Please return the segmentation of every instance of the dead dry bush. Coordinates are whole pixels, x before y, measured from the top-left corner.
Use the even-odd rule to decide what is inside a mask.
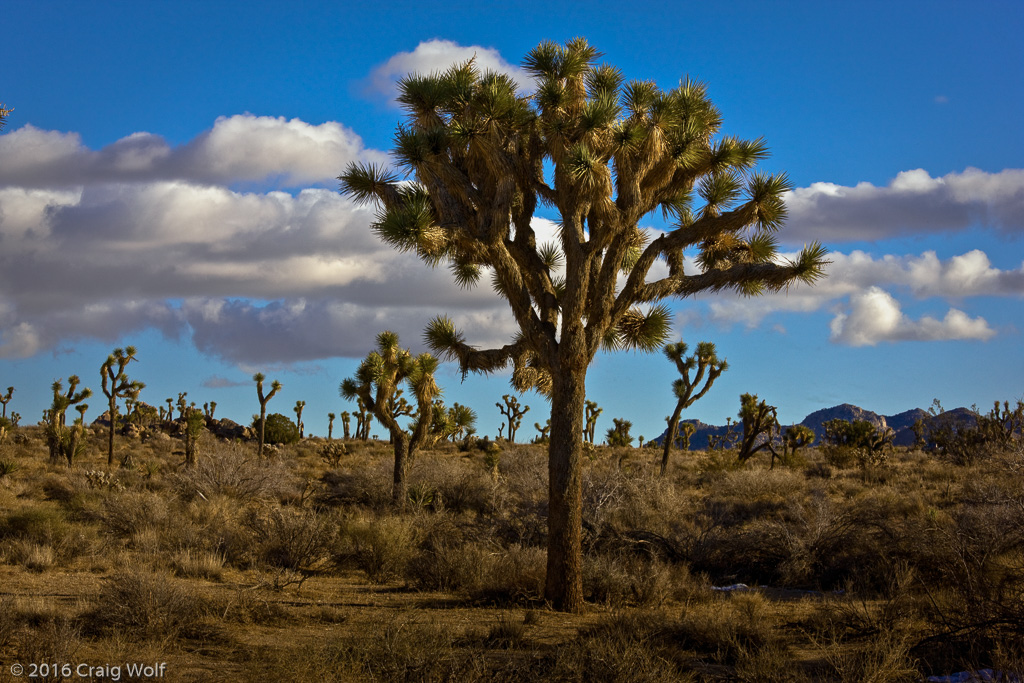
[[[127,538],[142,529],[150,528],[158,530],[167,526],[171,522],[172,518],[166,497],[150,491],[124,491],[110,494],[103,501],[100,521],[105,529],[117,536]]]
[[[207,608],[206,602],[191,591],[187,585],[165,574],[153,573],[137,567],[129,567],[119,571],[106,580],[101,590],[94,610],[87,618],[87,622],[93,631],[100,633],[116,632],[126,637],[137,640],[160,639],[172,639],[181,634],[186,635],[198,625]]]
[[[204,457],[200,458],[193,468],[182,470],[171,479],[181,498],[189,500],[197,496],[207,498],[219,495],[246,500],[266,500],[279,497],[292,483],[293,477],[281,459],[266,458],[261,460],[247,448],[240,445],[220,442]]]
[[[39,664],[29,674],[37,673],[42,675],[34,675],[31,680],[46,682],[53,682],[73,680],[73,676],[64,676],[63,664],[75,661],[82,647],[82,640],[79,627],[71,618],[62,615],[49,618],[29,630],[23,631],[18,639],[15,655],[17,661]]]
[[[448,515],[439,515],[425,524],[420,532],[416,551],[406,566],[405,577],[413,585],[426,590],[443,590],[466,593],[476,590],[480,587],[492,564],[493,550],[480,539],[480,528],[458,523]]]
[[[503,606],[539,604],[542,600],[546,568],[546,554],[541,548],[531,547],[511,546],[504,549],[493,556],[482,579],[480,587],[470,593],[471,599],[480,604],[495,604]]]
[[[337,522],[333,515],[319,512],[313,509],[302,509],[262,506],[248,508],[240,523],[251,535],[254,555],[261,564],[276,569],[299,572],[305,575],[323,569],[331,555],[337,538],[338,530]]]
[[[372,461],[363,463],[358,467],[327,471],[320,477],[320,488],[315,498],[318,504],[335,507],[361,507],[371,510],[390,510],[392,499],[393,462],[377,459]]]
[[[630,555],[597,555],[585,558],[584,569],[584,593],[588,601],[612,607],[638,606],[643,607],[659,607],[675,597],[686,588],[687,573],[684,567],[677,568],[659,561]]]

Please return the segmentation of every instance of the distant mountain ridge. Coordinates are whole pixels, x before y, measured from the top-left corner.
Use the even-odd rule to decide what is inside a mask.
[[[806,416],[799,424],[812,429],[817,437],[815,443],[820,443],[824,436],[824,423],[837,419],[848,421],[868,421],[879,429],[890,428],[894,431],[894,444],[900,446],[911,446],[916,438],[911,428],[918,419],[926,421],[932,417],[927,411],[917,408],[888,416],[879,414],[848,403],[818,410]],[[696,426],[696,430],[690,441],[690,448],[695,451],[708,449],[709,437],[725,435],[731,427],[738,435],[741,429],[736,424],[723,426],[710,425],[697,420],[681,420]],[[976,420],[976,414],[969,409],[962,407],[942,413],[947,417],[972,423]],[[659,444],[663,443],[667,433],[667,429],[653,441]]]

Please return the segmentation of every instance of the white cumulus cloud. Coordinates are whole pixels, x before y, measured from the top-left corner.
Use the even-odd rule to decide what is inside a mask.
[[[851,187],[822,182],[788,192],[786,199],[789,215],[785,229],[779,234],[782,239],[795,242],[817,240],[827,243],[867,240],[882,240],[910,234],[962,230],[976,225],[995,229],[1009,235],[1024,235],[1024,169],[1007,169],[994,174],[968,167],[965,171],[934,178],[921,169],[902,172],[884,188],[864,182]]]
[[[161,136],[143,132],[134,133],[99,150],[84,147],[78,134],[44,131],[28,125],[0,137],[0,186],[51,187],[90,185],[105,182],[136,182],[170,180],[227,185],[242,182],[268,182],[285,187],[332,183],[350,162],[361,159],[380,161],[386,158],[382,153],[366,149],[358,135],[336,121],[315,125],[296,119],[241,114],[217,119],[212,128],[183,146],[171,147]]]
[[[532,91],[535,86],[532,76],[522,69],[506,61],[496,49],[477,46],[462,46],[454,42],[445,40],[436,39],[422,42],[411,52],[400,52],[373,70],[369,77],[369,85],[370,89],[391,99],[397,95],[397,81],[408,74],[427,75],[444,71],[453,65],[475,59],[475,64],[481,72],[490,71],[507,74],[516,82],[520,90],[527,92]]]
[[[836,315],[830,325],[832,342],[854,346],[873,346],[881,342],[959,340],[986,340],[994,336],[995,332],[982,317],[971,318],[959,309],[950,309],[941,321],[927,315],[915,321],[904,314],[900,305],[892,295],[877,286],[851,296],[848,310]]]

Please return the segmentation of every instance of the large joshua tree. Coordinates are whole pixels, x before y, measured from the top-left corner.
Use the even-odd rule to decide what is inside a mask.
[[[767,156],[766,143],[720,136],[721,118],[702,85],[687,78],[668,92],[649,81],[626,81],[616,67],[596,63],[600,54],[581,37],[561,46],[545,41],[525,56],[524,67],[538,82],[535,94],[521,95],[510,76],[479,71],[473,60],[433,75],[410,75],[400,82],[398,100],[407,115],[396,131],[394,157],[412,182],[376,165],[351,165],[340,178],[342,190],[360,202],[375,202],[380,209],[372,228],[387,244],[416,253],[429,264],[447,261],[459,286],[473,286],[489,269],[495,291],[508,302],[520,332],[503,347],[483,351],[472,346],[447,316],[434,319],[424,333],[434,352],[458,360],[463,372],[493,372],[512,364],[515,389],[538,389],[550,398],[548,557],[545,596],[558,610],[582,610],[582,440],[586,372],[599,348],[655,350],[667,340],[671,314],[661,300],[731,289],[747,295],[780,290],[797,281],[813,282],[821,276],[826,252],[817,243],[805,248],[793,262],[778,257],[773,235],[785,218],[783,193],[791,186],[785,176],[753,172],[756,163]],[[556,242],[539,245],[533,220],[541,204],[560,213]],[[653,212],[662,212],[675,222],[663,233],[653,235],[639,226]],[[684,268],[684,255],[693,256],[695,264]]]
[[[392,495],[395,506],[404,506],[407,496],[407,471],[409,462],[416,450],[427,439],[433,420],[433,401],[442,393],[433,378],[439,361],[428,352],[413,357],[409,351],[400,347],[397,334],[385,330],[377,335],[377,349],[371,352],[360,365],[354,377],[345,379],[340,386],[340,394],[347,400],[358,399],[390,432],[395,458]],[[410,431],[403,429],[397,421],[395,396],[401,383],[406,383],[416,400],[418,409]]]
[[[718,360],[714,344],[709,342],[700,342],[695,353],[690,356],[686,356],[688,348],[686,344],[681,342],[666,345],[663,350],[666,357],[676,365],[681,377],[673,382],[673,392],[678,401],[669,421],[663,445],[663,454],[660,473],[663,477],[667,469],[671,449],[675,446],[680,417],[683,411],[705,395],[719,375],[727,369],[728,365],[725,359]]]
[[[136,400],[145,384],[136,380],[130,380],[125,373],[126,366],[133,361],[137,361],[135,346],[128,346],[123,349],[117,347],[108,357],[101,366],[101,388],[108,401],[109,428],[108,433],[108,466],[113,465],[114,437],[118,413],[117,399],[122,398]],[[132,449],[127,449],[121,463],[121,467],[133,467]]]

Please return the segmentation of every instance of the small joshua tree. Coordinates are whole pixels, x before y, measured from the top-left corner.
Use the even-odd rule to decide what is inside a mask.
[[[0,404],[2,404],[2,417],[6,419],[7,417],[7,406],[11,399],[14,391],[14,387],[7,387],[7,394],[0,396]]]
[[[302,412],[307,402],[299,400],[301,401],[296,401],[296,404],[293,410],[296,414],[296,426],[299,431],[299,435],[300,439],[304,438],[304,424],[302,420]]]
[[[80,404],[93,394],[88,387],[76,392],[80,379],[75,375],[68,377],[69,387],[67,393],[63,392],[62,382],[58,380],[52,384],[53,400],[50,408],[44,412],[45,430],[49,451],[49,460],[51,464],[57,464],[64,460],[70,465],[79,448],[78,443],[73,434],[66,428],[66,410],[73,405]],[[80,413],[84,419],[84,410]]]
[[[328,441],[332,440],[333,436],[333,425],[336,418],[336,414],[332,412],[328,413],[329,422],[328,429],[328,433],[327,437]]]
[[[203,409],[204,414],[206,418],[211,421],[214,419],[215,411],[217,406],[216,402],[210,401],[212,402],[204,402]]]
[[[791,455],[795,455],[798,449],[808,446],[814,442],[816,437],[815,432],[810,428],[803,425],[793,425],[787,427],[783,435],[783,459],[787,458]]]
[[[675,447],[683,451],[688,451],[690,447],[690,440],[696,431],[696,425],[690,422],[681,422],[678,426],[677,430]],[[672,417],[666,417],[666,422],[670,421]]]
[[[184,434],[185,446],[185,468],[192,468],[195,466],[199,452],[199,440],[206,423],[206,418],[205,414],[194,407],[188,407],[185,412],[185,430]]]
[[[184,419],[186,410],[188,407],[188,403],[186,399],[187,395],[187,392],[179,392],[178,397],[176,404],[179,412],[178,417],[180,419]]]
[[[779,430],[779,424],[777,418],[777,408],[769,405],[763,400],[758,402],[758,396],[746,393],[741,396],[741,408],[738,415],[742,423],[742,434],[738,456],[739,462],[745,462],[758,452],[766,448],[772,453],[772,468],[777,454],[772,445],[772,439]]]
[[[507,394],[502,396],[505,406],[500,403],[495,404],[506,418],[508,423],[508,442],[515,443],[516,432],[521,424],[523,415],[530,410],[530,406],[521,406],[517,397]]]
[[[350,433],[351,415],[348,411],[344,411],[340,413],[341,421],[342,419],[343,431],[343,436],[345,440],[350,439]]]
[[[390,432],[395,456],[392,496],[394,505],[404,507],[408,495],[407,472],[409,462],[427,437],[433,420],[433,401],[442,393],[433,378],[439,362],[429,352],[413,357],[409,351],[400,347],[397,333],[385,331],[377,335],[377,348],[366,357],[357,370],[356,375],[343,381],[339,391],[346,400],[358,398]],[[418,410],[416,418],[408,432],[399,425],[392,409],[392,401],[401,383],[405,383],[417,401]]]
[[[550,436],[551,422],[549,418],[543,426],[538,422],[534,425],[539,433],[537,437],[534,439],[533,443],[538,444],[548,444],[550,441]]]
[[[632,446],[633,438],[630,432],[632,425],[631,421],[618,418],[613,418],[613,422],[614,426],[607,431],[606,436],[606,440],[609,446],[627,447]]]
[[[258,457],[263,457],[265,438],[266,414],[266,408],[267,404],[276,394],[282,387],[281,383],[276,380],[272,381],[270,394],[264,394],[263,385],[266,376],[262,373],[257,373],[252,377],[257,386],[257,394],[260,405],[260,410],[258,435]]]
[[[595,401],[586,400],[585,405],[585,419],[586,425],[584,429],[584,439],[591,444],[594,443],[596,424],[598,418],[603,411]]]
[[[665,475],[671,450],[675,442],[680,418],[682,411],[704,396],[718,377],[729,367],[726,360],[717,358],[715,346],[709,342],[700,342],[695,353],[690,356],[686,356],[688,348],[686,344],[681,342],[666,345],[663,350],[666,357],[675,364],[677,369],[682,376],[673,383],[673,391],[678,403],[668,421],[668,427],[663,446],[663,454],[661,468],[661,476]],[[696,373],[691,377],[691,372],[696,369]]]
[[[108,401],[109,419],[108,442],[108,466],[113,465],[114,437],[118,413],[117,398],[128,398],[135,402],[141,390],[145,387],[144,383],[129,379],[125,372],[126,366],[133,361],[137,361],[135,346],[129,346],[122,349],[117,347],[108,357],[101,367],[102,390]],[[126,449],[120,467],[127,468],[133,466],[133,459],[131,449]]]

